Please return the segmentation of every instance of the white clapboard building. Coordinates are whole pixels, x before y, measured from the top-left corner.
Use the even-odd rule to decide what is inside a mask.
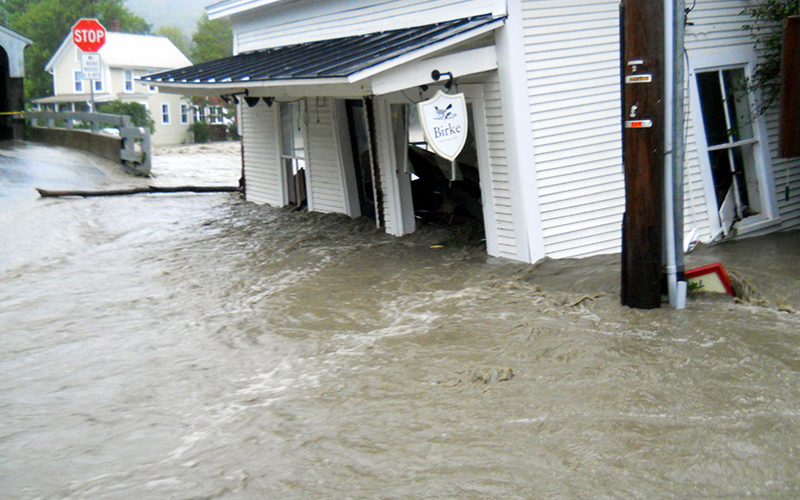
[[[240,101],[247,199],[276,206],[305,202],[310,210],[369,217],[390,234],[401,236],[415,231],[421,213],[432,207],[443,189],[463,188],[451,196],[479,200],[471,212],[483,219],[488,254],[531,263],[543,257],[564,258],[619,252],[625,199],[621,141],[620,3],[616,0],[227,0],[206,8],[210,19],[230,18],[233,26],[234,57],[144,77],[163,92],[232,96]],[[740,236],[800,227],[800,161],[776,157],[777,116],[753,114],[756,96],[738,91],[758,60],[749,33],[743,30],[747,0],[698,0],[689,14],[687,30],[687,141],[684,212],[686,233],[706,242],[725,234]],[[446,182],[433,182],[425,165],[436,164],[419,135],[414,104],[431,97],[438,90],[464,93],[468,105],[470,136],[455,168],[439,162]],[[741,125],[739,135],[727,134],[732,119]],[[720,215],[724,200],[731,209]],[[736,219],[735,232],[725,226]]]

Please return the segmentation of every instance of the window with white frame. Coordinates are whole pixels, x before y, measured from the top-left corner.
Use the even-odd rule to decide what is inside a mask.
[[[210,123],[217,124],[222,123],[222,119],[221,108],[217,106],[213,106],[209,108],[210,116]]]
[[[134,76],[132,70],[125,70],[124,75],[124,91],[129,93],[134,91]]]
[[[95,92],[103,92],[103,82],[102,77],[101,79],[95,80],[92,81],[93,87]]]
[[[302,100],[295,102],[281,103],[280,108],[281,136],[281,153],[286,182],[288,201],[302,207],[306,199],[306,163],[305,152],[306,132],[305,121],[303,117],[304,108]]]
[[[161,110],[162,124],[170,124],[170,115],[169,104],[167,103],[162,103],[161,106]]]
[[[189,122],[189,106],[186,104],[181,104],[181,124],[188,124]]]
[[[703,119],[696,119],[695,124],[703,126],[697,135],[701,166],[705,169],[707,182],[712,183],[714,188],[706,190],[710,197],[713,192],[719,217],[721,231],[727,234],[732,226],[737,223],[739,228],[774,218],[776,214],[774,196],[770,187],[771,171],[767,132],[763,117],[753,111],[753,94],[748,89],[748,79],[752,63],[737,54],[717,54],[700,58],[699,62],[694,64],[692,85],[695,90],[694,113]]]
[[[79,70],[75,70],[73,73],[74,79],[73,77],[74,85],[74,93],[83,93],[83,81],[82,72]]]

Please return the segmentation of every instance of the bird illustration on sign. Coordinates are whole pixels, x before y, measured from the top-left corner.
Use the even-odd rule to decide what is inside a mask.
[[[434,119],[440,120],[444,120],[456,117],[456,113],[450,111],[454,105],[448,103],[448,106],[443,109],[441,109],[436,106],[433,106],[438,116]]]

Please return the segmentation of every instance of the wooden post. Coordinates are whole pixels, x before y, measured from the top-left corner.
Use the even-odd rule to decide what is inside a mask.
[[[623,228],[621,297],[623,305],[643,309],[659,308],[661,303],[663,218],[664,111],[664,8],[662,0],[622,0],[622,84],[623,158],[625,178],[626,204]]]
[[[784,21],[784,32],[781,75],[781,105],[779,135],[779,156],[783,158],[800,157],[800,16],[791,16]]]

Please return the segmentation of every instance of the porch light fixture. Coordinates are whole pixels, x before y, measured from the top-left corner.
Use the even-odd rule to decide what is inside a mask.
[[[433,70],[431,74],[431,78],[435,81],[439,81],[442,76],[447,75],[449,78],[447,82],[445,83],[445,87],[448,91],[452,88],[454,80],[454,75],[450,72],[441,72],[438,70]]]
[[[249,92],[247,88],[244,92],[240,92],[224,95],[220,95],[220,98],[228,105],[232,100],[235,105],[238,105],[240,101],[237,96],[244,96],[246,101],[248,98]],[[255,104],[250,104],[251,107],[255,105]],[[257,103],[257,98],[255,98]],[[249,105],[249,100],[248,103]]]
[[[268,107],[271,107],[274,101],[274,97],[262,97],[263,101],[267,104]]]

